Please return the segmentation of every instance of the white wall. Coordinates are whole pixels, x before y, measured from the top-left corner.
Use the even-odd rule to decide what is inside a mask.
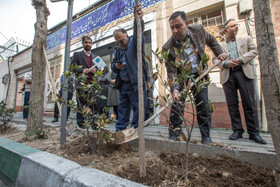
[[[11,75],[10,86],[8,94],[7,103],[9,108],[14,108],[15,102],[15,96],[17,91],[17,81],[18,75],[23,75],[26,71],[30,71],[31,67],[31,62],[32,48],[28,48],[28,49],[14,56],[12,61],[10,64],[10,71]]]
[[[0,101],[5,100],[6,98],[6,96],[8,84],[6,84],[6,85],[2,83],[2,79],[4,75],[8,74],[8,69],[7,60],[6,60],[0,63]]]

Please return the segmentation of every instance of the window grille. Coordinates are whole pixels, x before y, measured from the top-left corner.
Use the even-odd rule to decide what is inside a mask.
[[[224,22],[223,17],[223,13],[221,9],[214,12],[208,13],[202,13],[192,16],[188,16],[189,25],[196,24],[201,24],[207,32],[216,37],[217,41],[220,42],[224,40],[224,37],[221,31],[222,31],[222,26]],[[206,54],[209,56],[209,60],[208,65],[212,65],[212,59],[214,56],[214,55],[210,48],[207,46],[205,50]]]

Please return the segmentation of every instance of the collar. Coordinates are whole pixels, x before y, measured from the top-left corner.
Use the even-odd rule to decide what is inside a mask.
[[[86,56],[91,56],[91,53],[88,54],[85,50],[83,50]]]
[[[173,35],[175,42],[175,44],[179,46],[184,45],[184,43],[188,41],[191,37],[190,38],[190,33],[188,29],[187,28],[187,32],[186,37],[184,42],[176,40],[176,39]]]
[[[230,42],[227,38],[226,41],[228,43],[236,41],[236,35]]]
[[[190,35],[190,33],[188,29],[187,30],[186,41],[191,38]]]

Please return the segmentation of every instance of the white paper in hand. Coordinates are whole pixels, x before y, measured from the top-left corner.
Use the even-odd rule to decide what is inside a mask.
[[[95,57],[92,61],[94,64],[94,66],[89,69],[91,69],[95,67],[96,67],[100,70],[102,70],[106,65],[104,61],[99,57],[101,56],[99,56]]]

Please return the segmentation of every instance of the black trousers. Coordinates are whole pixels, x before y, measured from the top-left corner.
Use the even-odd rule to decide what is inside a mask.
[[[202,89],[198,92],[196,88],[195,87],[192,89],[192,93],[195,99],[196,108],[197,114],[197,120],[202,137],[210,137],[211,119],[211,113],[210,106],[208,103],[208,87]],[[169,129],[170,135],[174,130],[176,133],[180,133],[182,126],[181,126],[183,121],[181,116],[183,116],[184,112],[184,108],[185,98],[181,97],[180,102],[176,103],[175,103],[171,106],[170,119],[170,125]],[[198,74],[195,74],[194,78],[198,78]]]
[[[241,69],[233,71],[234,70],[230,70],[230,75],[228,80],[223,86],[224,91],[230,116],[231,119],[232,129],[235,132],[243,133],[244,131],[243,127],[242,126],[240,113],[239,108],[239,102],[237,90],[239,90],[241,96],[243,109],[244,111],[245,119],[248,133],[251,134],[258,134],[259,130],[256,109],[255,105],[254,92],[254,84],[253,80],[246,77],[242,69],[241,67]]]
[[[98,113],[98,108],[96,104],[94,105],[90,105],[81,95],[83,94],[83,90],[82,90],[78,88],[76,89],[77,97],[76,95],[77,103],[78,110],[76,114],[77,125],[80,127],[84,127],[85,117],[83,113],[78,109],[82,109],[85,106],[90,108],[93,112],[92,117],[91,117],[86,120],[91,121],[91,125],[93,125],[95,120],[94,115]],[[85,95],[87,94],[86,92]]]
[[[54,113],[54,118],[58,118],[59,114],[59,112],[57,102],[55,102]],[[69,105],[69,101],[72,100],[73,96],[73,92],[68,92],[68,100],[67,102]],[[68,119],[71,109],[70,107],[67,107],[67,117]],[[59,91],[59,98],[63,97],[62,96],[62,91],[63,90]]]
[[[115,116],[116,114],[116,121],[118,118],[118,105],[114,106],[113,105],[113,109]]]

